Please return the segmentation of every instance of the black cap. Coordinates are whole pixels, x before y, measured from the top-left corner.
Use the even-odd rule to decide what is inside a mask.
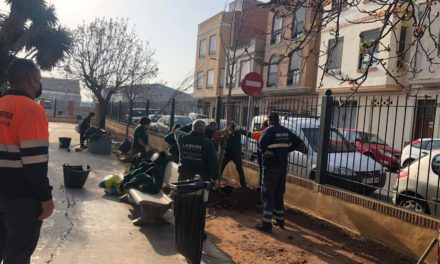
[[[268,119],[272,121],[279,121],[279,117],[278,113],[274,112],[272,112],[268,115]]]

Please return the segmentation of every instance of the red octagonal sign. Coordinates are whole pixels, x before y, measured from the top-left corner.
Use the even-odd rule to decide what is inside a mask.
[[[251,96],[255,96],[261,93],[261,92],[263,88],[263,79],[261,75],[255,72],[251,72],[246,75],[243,79],[241,83],[242,90],[248,95]]]

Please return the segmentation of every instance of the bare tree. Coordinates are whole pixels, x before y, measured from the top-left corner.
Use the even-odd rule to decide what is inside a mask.
[[[128,100],[129,111],[128,116],[128,120],[126,128],[126,139],[128,136],[128,131],[132,121],[132,111],[134,104],[145,97],[145,88],[144,84],[148,83],[148,80],[157,76],[158,72],[158,67],[157,63],[153,58],[155,51],[151,49],[151,48],[148,42],[144,44],[138,41],[132,51],[128,65],[128,73],[129,77],[127,86],[122,88],[122,93],[124,97]]]
[[[322,86],[325,75],[330,75],[342,84],[346,83],[352,86],[352,94],[347,100],[356,93],[361,85],[365,83],[373,67],[383,69],[406,93],[410,91],[403,81],[406,77],[424,70],[433,72],[433,66],[440,63],[438,56],[439,40],[439,27],[437,23],[439,15],[439,0],[408,1],[392,0],[390,1],[374,0],[272,0],[262,6],[270,9],[281,17],[293,17],[292,22],[283,26],[281,35],[286,47],[286,53],[303,50],[309,45],[320,48],[321,42],[315,36],[327,30],[335,41],[321,49],[319,56],[326,58],[318,65],[322,72],[318,86]],[[353,25],[373,25],[377,25],[378,34],[372,38],[361,41],[359,52],[361,66],[358,74],[349,74],[338,71],[329,70],[332,56],[339,44],[341,33],[341,28]],[[297,11],[301,8],[305,8],[313,13],[312,22],[299,29],[303,32],[300,38],[292,38]],[[416,60],[424,60],[430,65],[425,69],[416,68]],[[405,42],[404,37],[409,35],[410,41]],[[287,57],[281,56],[279,62]]]
[[[119,19],[112,19],[98,18],[87,25],[84,24],[80,26],[73,32],[74,40],[74,45],[66,62],[70,66],[75,77],[79,78],[92,93],[96,98],[99,104],[99,127],[104,128],[107,107],[113,95],[121,92],[121,88],[130,83],[130,64],[137,55],[134,51],[136,50],[138,42],[138,38],[134,28],[129,29],[127,20]]]

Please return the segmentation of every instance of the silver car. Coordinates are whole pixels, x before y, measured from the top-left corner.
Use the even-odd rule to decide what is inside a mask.
[[[439,187],[440,179],[440,150],[432,150],[432,152],[427,154],[407,167],[401,170],[399,177],[394,188],[396,192],[393,198],[393,203],[407,209],[436,216],[440,216],[440,191]]]

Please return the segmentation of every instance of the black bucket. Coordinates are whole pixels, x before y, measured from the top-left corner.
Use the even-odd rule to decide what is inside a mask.
[[[59,137],[59,148],[68,149],[70,147],[71,139],[72,138],[66,137]]]
[[[88,177],[89,173],[91,169],[89,165],[87,165],[87,169],[85,170],[84,171],[83,166],[73,166],[68,164],[64,164],[63,166],[64,182],[65,187],[70,188],[82,188],[84,185]]]

